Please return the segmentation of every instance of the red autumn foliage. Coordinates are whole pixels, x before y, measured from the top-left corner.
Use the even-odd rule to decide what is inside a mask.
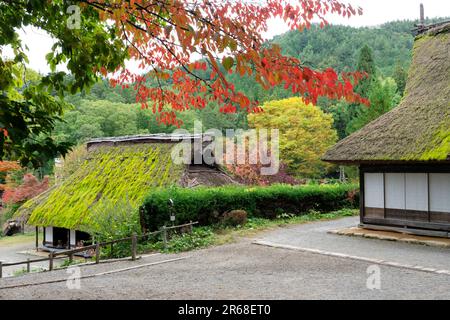
[[[327,25],[326,14],[336,14],[346,17],[362,14],[362,10],[336,0],[269,0],[257,1],[215,0],[185,1],[179,0],[158,1],[136,0],[126,1],[96,0],[86,0],[83,6],[90,6],[99,12],[100,19],[114,23],[116,32],[127,44],[130,58],[136,60],[143,72],[133,72],[125,68],[117,71],[111,84],[126,87],[132,82],[137,93],[136,100],[141,103],[143,108],[152,108],[159,122],[179,126],[183,124],[176,117],[175,111],[182,111],[193,108],[202,109],[212,101],[219,105],[222,113],[235,113],[239,107],[249,112],[261,112],[258,101],[252,101],[242,93],[236,91],[233,84],[228,82],[225,75],[231,73],[252,77],[264,88],[280,86],[304,97],[306,101],[315,103],[320,96],[368,104],[367,100],[354,93],[353,87],[364,76],[359,72],[338,75],[333,69],[314,70],[306,66],[298,59],[282,55],[279,45],[266,46],[263,34],[268,31],[268,21],[274,18],[281,18],[292,29],[302,30],[310,27],[312,21],[319,21],[321,26]],[[98,68],[98,72],[107,75],[106,68]],[[172,110],[165,111],[164,106],[171,106]]]
[[[33,175],[28,173],[24,175],[22,184],[15,188],[7,188],[3,194],[2,199],[3,203],[12,204],[22,203],[38,195],[48,189],[49,185],[49,181],[47,175],[41,182]]]
[[[2,134],[5,138],[8,137],[8,131],[4,128],[0,128],[0,134]]]
[[[266,166],[261,163],[259,156],[259,146],[250,146],[248,137],[245,141],[246,148],[240,148],[234,143],[234,151],[235,159],[234,164],[226,164],[226,168],[235,178],[240,183],[248,185],[256,185],[265,186],[273,184],[284,184],[295,185],[304,184],[305,182],[294,177],[287,172],[287,165],[281,162],[280,161],[278,173],[271,175],[261,175],[261,169]],[[267,150],[265,153],[268,158],[271,159],[271,153]],[[249,160],[253,158],[257,160],[255,165]],[[226,163],[226,155],[225,153],[223,163]],[[238,158],[245,159],[244,161],[237,161]]]
[[[281,184],[296,185],[305,184],[305,180],[300,180],[287,173],[287,167],[284,163],[280,163],[280,167],[278,173],[274,175],[269,175],[265,176],[261,175],[261,164],[255,165],[246,164],[242,165],[227,165],[227,169],[235,178],[239,182],[243,184],[249,185],[253,185],[266,186],[274,184]]]

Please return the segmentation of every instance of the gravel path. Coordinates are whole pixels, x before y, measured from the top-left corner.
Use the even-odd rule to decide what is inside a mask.
[[[295,246],[303,248],[315,249],[334,252],[343,254],[390,261],[404,264],[417,265],[433,268],[450,270],[450,249],[398,242],[347,236],[332,234],[328,233],[329,230],[341,229],[358,225],[359,221],[359,217],[349,217],[330,221],[291,226],[283,229],[265,233],[259,236],[260,240],[272,242],[276,244]]]
[[[21,238],[14,242],[14,238],[4,238],[0,239],[0,260],[4,263],[17,262],[22,261],[26,261],[28,258],[32,260],[39,259],[44,257],[48,257],[48,254],[43,252],[30,254],[35,248],[35,237],[28,237],[26,238]],[[20,271],[27,267],[25,265],[20,265],[18,266],[11,266],[3,268],[3,277],[13,276],[14,272]],[[49,262],[40,262],[32,264],[32,269],[37,270],[43,270],[48,269]],[[55,266],[57,266],[63,262],[60,260],[55,260]]]
[[[0,299],[188,299],[450,299],[450,276],[384,266],[380,266],[381,274],[381,290],[370,290],[366,287],[368,263],[360,261],[282,249],[260,246],[252,244],[253,239],[244,239],[240,242],[176,255],[156,255],[144,258],[134,263],[129,261],[82,267],[82,275],[86,275],[136,266],[169,259],[184,257],[185,259],[81,280],[81,288],[77,290],[69,290],[64,282],[9,289],[0,289]],[[21,277],[0,280],[0,287],[18,284],[31,283],[48,279],[65,279],[68,275],[64,269],[50,273],[32,274]],[[271,235],[292,230],[288,228],[266,233]]]

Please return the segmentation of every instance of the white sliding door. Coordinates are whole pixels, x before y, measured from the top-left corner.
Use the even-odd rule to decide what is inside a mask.
[[[74,230],[70,230],[70,245],[75,246],[76,244],[76,231]]]
[[[429,182],[430,180],[430,211],[437,212],[450,213],[450,173],[430,173]]]
[[[385,173],[385,184],[386,192],[385,190],[386,202],[386,208],[393,209],[399,209],[403,210],[406,208],[405,191],[405,173]]]
[[[383,173],[364,173],[364,197],[365,207],[372,208],[384,208],[384,182]]]
[[[405,185],[406,203],[406,210],[423,211],[428,211],[428,175],[425,173],[406,173]]]
[[[45,227],[45,239],[44,241],[46,242],[53,243],[53,227]]]

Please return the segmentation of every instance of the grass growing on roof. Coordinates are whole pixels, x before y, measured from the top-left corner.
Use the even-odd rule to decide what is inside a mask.
[[[443,127],[435,136],[432,147],[428,150],[423,153],[421,159],[425,161],[427,160],[442,159],[446,159],[450,154],[450,118],[446,118],[446,123]],[[450,103],[449,108],[450,110]]]
[[[145,145],[137,145],[113,147],[102,147],[90,153],[85,161],[75,173],[49,193],[38,203],[26,203],[25,207],[33,207],[32,213],[28,223],[33,225],[42,226],[50,225],[64,228],[91,231],[94,220],[92,214],[104,211],[101,206],[106,206],[126,200],[136,210],[142,203],[143,198],[148,194],[149,189],[174,185],[178,182],[184,169],[182,165],[175,165],[171,159],[171,144],[157,144]]]

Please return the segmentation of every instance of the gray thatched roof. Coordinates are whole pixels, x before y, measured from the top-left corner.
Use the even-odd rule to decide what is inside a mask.
[[[432,161],[450,163],[450,22],[427,31],[416,38],[414,46],[413,61],[410,70],[404,97],[400,105],[341,141],[328,151],[322,159],[325,161],[340,163],[389,162],[409,161],[413,162]]]

